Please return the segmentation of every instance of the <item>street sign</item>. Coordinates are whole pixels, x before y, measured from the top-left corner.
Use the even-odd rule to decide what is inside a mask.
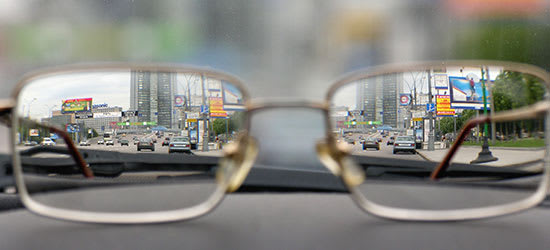
[[[176,95],[174,101],[174,106],[177,107],[183,107],[183,106],[185,102],[185,96],[181,95]]]
[[[411,98],[410,94],[400,94],[400,104],[401,106],[405,106],[410,104]]]
[[[200,114],[205,114],[209,113],[209,109],[207,105],[201,105],[200,110]]]
[[[429,103],[427,104],[426,105],[426,112],[434,112],[435,110],[435,104],[433,103]]]
[[[424,119],[421,117],[416,117],[414,118],[413,119],[414,122],[422,121]]]

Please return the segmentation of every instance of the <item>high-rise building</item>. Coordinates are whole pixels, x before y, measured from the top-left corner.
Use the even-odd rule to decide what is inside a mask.
[[[138,71],[132,71],[131,78],[130,111],[138,111],[138,122],[156,122],[159,126],[163,126],[167,128],[172,128],[173,126],[177,126],[173,103],[173,97],[175,92],[176,74],[169,72],[155,72],[136,70]]]
[[[400,128],[401,122],[398,122],[399,114],[398,106],[399,98],[399,93],[402,88],[402,83],[403,79],[401,74],[386,74],[386,75],[360,80],[357,85],[357,109],[363,110],[363,120],[365,121],[380,122],[385,125],[391,126],[395,128]]]

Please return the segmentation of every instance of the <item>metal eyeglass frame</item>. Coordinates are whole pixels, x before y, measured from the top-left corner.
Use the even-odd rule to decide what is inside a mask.
[[[537,189],[529,198],[507,204],[480,208],[448,210],[420,210],[389,207],[372,202],[359,191],[358,187],[364,180],[364,171],[348,157],[351,151],[347,143],[338,143],[332,132],[332,123],[330,119],[330,105],[336,91],[341,87],[361,79],[388,74],[445,67],[470,67],[497,66],[507,70],[512,70],[533,75],[543,80],[550,90],[550,74],[544,70],[534,66],[517,63],[494,61],[446,61],[442,62],[427,62],[393,65],[385,65],[353,72],[343,77],[330,87],[324,102],[251,102],[248,93],[240,79],[232,75],[209,69],[183,65],[161,64],[138,64],[116,63],[71,65],[36,71],[25,76],[18,82],[10,99],[0,100],[0,121],[11,127],[11,138],[14,175],[19,194],[24,205],[31,211],[37,214],[64,220],[95,223],[114,223],[118,224],[155,223],[178,221],[200,217],[211,211],[223,200],[225,193],[237,190],[244,180],[253,164],[258,151],[255,140],[248,135],[250,124],[249,115],[270,108],[309,108],[321,110],[325,116],[326,140],[319,142],[316,146],[320,160],[331,172],[341,178],[349,190],[353,199],[360,208],[368,213],[389,219],[423,221],[446,221],[476,219],[503,215],[520,211],[534,206],[544,199],[550,186],[550,162],[547,154],[545,159],[542,180]],[[31,198],[26,188],[19,154],[16,154],[16,129],[20,122],[15,109],[18,105],[19,94],[28,83],[40,78],[53,75],[82,72],[124,71],[135,70],[181,73],[193,73],[229,82],[237,87],[242,93],[247,113],[244,131],[235,144],[224,147],[224,156],[220,162],[220,167],[216,175],[217,187],[213,194],[201,204],[192,207],[166,211],[130,213],[117,213],[95,212],[56,208],[39,203]],[[501,112],[491,116],[481,116],[468,122],[460,133],[458,143],[453,144],[446,157],[432,173],[431,179],[436,181],[448,167],[450,161],[470,129],[476,125],[492,121],[507,121],[531,118],[547,114],[550,109],[550,101],[546,100],[538,104],[517,110]],[[93,178],[93,174],[65,131],[49,127],[66,141],[70,153],[82,170],[83,175],[87,178]],[[547,115],[545,133],[550,134],[549,124],[550,120]],[[550,139],[546,136],[546,153],[550,152],[548,147]]]

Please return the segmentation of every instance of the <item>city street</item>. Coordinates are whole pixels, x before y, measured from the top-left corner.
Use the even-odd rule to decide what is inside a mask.
[[[102,144],[96,144],[103,137],[97,137],[89,139],[90,146],[81,146],[77,143],[76,145],[78,149],[102,150],[115,151],[123,153],[150,154],[168,154],[169,146],[162,146],[162,141],[163,143],[165,137],[157,138],[157,143],[155,143],[155,152],[147,149],[142,149],[141,151],[137,151],[137,145],[134,145],[133,137],[136,135],[128,135],[125,137],[121,137],[121,139],[125,139],[129,141],[129,146],[121,146],[118,139],[114,139],[114,146]],[[201,150],[192,150],[193,154],[201,156],[222,156],[222,149],[216,149],[214,144],[210,143],[210,148],[208,152],[204,152]],[[19,150],[23,150],[31,148],[19,145],[17,148]],[[137,135],[137,139],[144,137],[152,137],[152,135]],[[203,147],[199,144],[199,148]]]
[[[396,159],[417,160],[424,160],[420,155],[416,154],[408,153],[404,152],[400,152],[394,155],[392,152],[393,150],[393,145],[387,145],[387,141],[390,137],[382,138],[382,142],[380,142],[380,150],[371,149],[363,150],[358,138],[361,135],[354,135],[355,144],[353,145],[353,149],[352,154],[357,155],[392,158]],[[367,138],[371,136],[364,134],[362,137]],[[380,137],[382,136],[376,135],[375,137]]]

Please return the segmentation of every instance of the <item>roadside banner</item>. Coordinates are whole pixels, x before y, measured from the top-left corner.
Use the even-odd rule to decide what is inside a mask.
[[[223,98],[219,97],[209,97],[210,111],[210,116],[212,117],[221,118],[225,118],[228,116],[226,111],[224,109],[223,102]]]
[[[455,110],[451,108],[451,99],[450,95],[436,95],[436,115],[439,116],[454,116],[455,114]]]

